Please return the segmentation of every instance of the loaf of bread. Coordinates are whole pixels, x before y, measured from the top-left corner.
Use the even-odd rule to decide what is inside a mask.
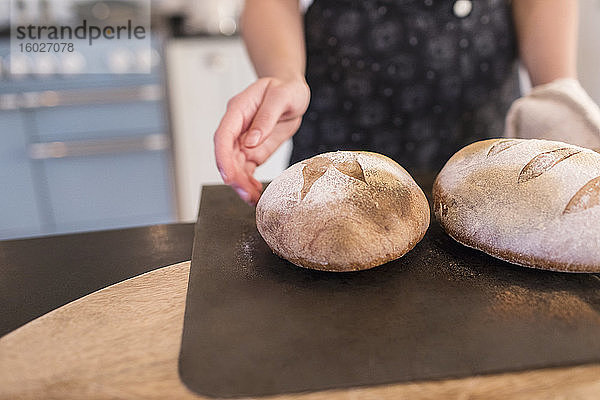
[[[350,271],[368,269],[398,258],[413,248],[423,237],[429,225],[430,212],[427,200],[422,191],[407,172],[391,159],[376,153],[339,151],[319,155],[292,165],[273,181],[263,192],[256,209],[256,222],[258,230],[273,252],[299,266],[313,269],[331,271]]]
[[[575,272],[600,272],[600,154],[590,150],[556,141],[517,139],[493,139],[474,143],[460,150],[446,164],[437,177],[433,189],[434,210],[436,217],[449,235],[462,244],[481,250],[493,256],[519,265],[549,270]]]

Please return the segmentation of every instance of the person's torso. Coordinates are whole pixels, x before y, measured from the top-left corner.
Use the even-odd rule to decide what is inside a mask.
[[[307,79],[312,91],[311,103],[299,131],[295,136],[292,162],[323,152],[343,149],[376,151],[390,156],[410,170],[434,170],[440,168],[450,155],[466,144],[481,138],[502,135],[504,116],[510,104],[518,95],[515,36],[509,4],[503,0],[446,1],[438,0],[315,0],[305,14],[307,54]]]

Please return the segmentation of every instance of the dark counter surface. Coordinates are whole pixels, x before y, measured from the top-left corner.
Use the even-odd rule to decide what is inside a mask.
[[[0,241],[0,337],[34,319],[65,304],[105,287],[157,268],[190,259],[194,234],[194,224],[169,224],[104,231],[25,239]]]

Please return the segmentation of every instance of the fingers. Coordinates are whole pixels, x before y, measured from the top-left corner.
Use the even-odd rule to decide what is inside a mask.
[[[252,148],[242,147],[242,151],[246,155],[246,159],[258,165],[260,165],[266,161],[283,143],[293,136],[299,127],[301,122],[301,117],[297,117],[287,121],[279,122],[268,137],[259,146]]]
[[[244,171],[246,175],[245,177],[254,187],[254,189],[246,189],[243,193],[238,190],[238,194],[249,204],[256,205],[262,192],[262,184],[252,176],[257,166],[263,163],[287,140],[296,132],[301,122],[301,118],[298,117],[291,120],[279,122],[265,140],[259,146],[252,148],[241,146],[241,151],[245,157],[245,164]],[[235,189],[236,185],[232,185]]]
[[[244,180],[247,180],[250,184],[250,186],[243,188],[234,183],[230,184],[230,185],[236,192],[240,198],[250,205],[255,206],[259,199],[261,195],[262,191],[262,184],[253,177],[252,174],[246,174]]]
[[[268,78],[259,80],[229,101],[227,109],[214,135],[215,153],[218,169],[225,183],[233,187],[243,200],[254,205],[258,200],[262,191],[262,184],[252,177],[256,166],[262,164],[281,144],[295,133],[301,121],[301,116],[306,109],[311,94],[305,82],[295,82],[291,84],[285,84]]]
[[[237,140],[231,142],[228,135],[224,134],[220,136],[215,135],[215,155],[218,169],[225,183],[231,186],[238,194],[242,199],[250,204],[255,204],[260,196],[262,190],[262,186],[252,175],[256,167],[256,163],[247,161],[245,156],[241,151]]]
[[[285,113],[290,107],[290,100],[289,95],[286,90],[279,87],[268,86],[266,90],[264,97],[254,117],[251,125],[247,133],[244,138],[244,146],[251,148],[259,145],[265,141]]]
[[[262,192],[263,187],[262,183],[255,179],[253,175],[257,166],[257,164],[251,161],[246,161],[246,165],[245,170],[248,176],[249,180],[254,187],[255,190],[251,193],[250,202],[251,204],[255,205],[258,201]]]
[[[225,183],[231,185],[243,200],[251,203],[257,201],[262,189],[262,184],[252,177],[256,164],[253,168],[247,165],[245,155],[241,152],[240,145],[238,140],[241,134],[247,130],[262,100],[264,92],[268,84],[266,80],[259,80],[250,86],[244,91],[230,100],[226,111],[214,135],[215,155],[218,169]]]
[[[242,92],[230,99],[227,105],[226,111],[214,135],[215,144],[220,143],[231,145],[241,134],[247,130],[263,100],[264,95],[268,85],[268,80],[261,79],[255,82]]]
[[[241,151],[245,157],[245,162],[244,171],[245,175],[244,180],[246,180],[255,187],[250,190],[246,185],[241,192],[237,187],[235,183],[231,185],[245,201],[250,204],[255,205],[258,201],[262,192],[262,184],[252,176],[257,166],[262,164],[265,161],[287,140],[296,132],[302,119],[298,117],[294,119],[278,123],[267,138],[261,145],[254,148],[247,148],[242,146]],[[237,182],[243,181],[238,179]]]
[[[242,122],[242,117],[240,113],[234,110],[228,110],[223,117],[217,130],[214,136],[215,156],[218,169],[225,183],[235,182],[235,178],[238,173],[238,166],[235,157],[235,152],[240,150],[237,141],[237,132],[241,130]]]
[[[250,204],[254,204],[260,196],[261,190],[256,184],[256,180],[251,176],[256,166],[248,168],[247,161],[245,155],[240,151],[239,147],[226,157],[221,159],[217,164],[225,183],[231,186],[243,200]]]

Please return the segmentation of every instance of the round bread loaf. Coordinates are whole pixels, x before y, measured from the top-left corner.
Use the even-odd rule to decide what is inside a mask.
[[[433,189],[435,215],[448,234],[460,243],[483,251],[493,256],[522,266],[559,271],[576,272],[600,272],[600,154],[590,150],[556,141],[517,139],[493,139],[474,143],[460,150],[446,164],[437,177]]]
[[[301,267],[330,271],[350,271],[368,269],[398,258],[413,248],[423,237],[429,225],[430,213],[428,202],[423,192],[406,171],[391,159],[376,153],[364,152],[339,151],[319,155],[292,165],[273,181],[264,191],[257,205],[256,212],[257,228],[266,242],[276,254]]]

